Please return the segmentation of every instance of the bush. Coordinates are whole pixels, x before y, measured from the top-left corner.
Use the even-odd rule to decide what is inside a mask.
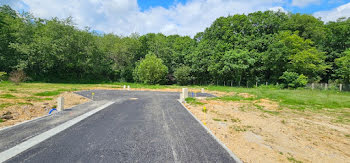
[[[190,77],[191,69],[191,68],[187,66],[183,66],[178,68],[177,68],[174,73],[174,75],[178,84],[181,85],[185,85],[189,84],[189,83],[191,80],[191,75]]]
[[[161,84],[165,82],[165,79],[168,72],[168,68],[164,65],[162,60],[161,59],[156,57],[157,56],[152,53],[150,53],[146,55],[145,59],[141,60],[137,65],[135,69],[133,74],[136,81],[142,82],[146,84]]]
[[[26,81],[28,79],[26,75],[23,70],[15,70],[17,71],[12,71],[9,76],[9,80],[17,85],[18,85],[22,82]]]
[[[286,88],[294,88],[303,87],[307,84],[308,80],[308,78],[302,74],[300,76],[298,73],[292,72],[284,72],[282,76],[280,78],[282,81],[283,87]]]
[[[0,81],[4,80],[4,77],[8,74],[5,72],[0,72]]]

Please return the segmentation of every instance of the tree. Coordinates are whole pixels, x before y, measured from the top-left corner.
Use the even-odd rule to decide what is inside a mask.
[[[304,87],[307,83],[307,77],[302,74],[300,76],[298,73],[292,72],[287,72],[287,71],[283,73],[283,74],[280,78],[282,81],[282,85],[286,88],[293,88]]]
[[[341,57],[335,60],[335,62],[338,67],[338,69],[336,71],[336,75],[340,78],[347,84],[349,84],[350,82],[350,49],[349,49],[343,53],[343,57]]]
[[[177,68],[174,73],[174,75],[178,84],[181,85],[186,85],[190,83],[191,79],[191,68],[187,66],[182,66],[178,68]]]
[[[163,61],[154,54],[150,52],[146,55],[145,59],[141,60],[137,65],[135,69],[133,74],[136,81],[139,81],[148,84],[159,84],[164,83],[165,79],[166,76],[168,72],[168,68],[163,64]]]

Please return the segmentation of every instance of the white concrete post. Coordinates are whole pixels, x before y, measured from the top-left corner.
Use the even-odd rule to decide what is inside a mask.
[[[201,91],[201,93],[205,93],[204,88],[202,88]]]
[[[183,96],[184,99],[188,98],[188,89],[186,88],[182,88],[182,92]]]
[[[268,82],[266,82],[266,87],[268,84]]]
[[[314,83],[312,83],[312,90],[314,90]]]
[[[57,110],[60,111],[64,110],[64,98],[63,97],[59,97],[58,99],[57,97]]]
[[[124,91],[126,89],[126,85],[124,85],[123,88]]]
[[[258,87],[258,82],[256,82],[256,87]]]
[[[325,86],[325,90],[329,89],[328,88],[328,84],[326,82]]]
[[[183,97],[183,95],[184,94],[180,93],[180,102],[184,103],[183,102],[185,101]]]
[[[342,90],[342,85],[341,83],[339,87],[341,93]]]
[[[130,86],[128,84],[127,88],[128,92],[130,90]]]

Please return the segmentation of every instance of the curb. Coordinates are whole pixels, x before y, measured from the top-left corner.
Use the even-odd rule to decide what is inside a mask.
[[[192,114],[180,100],[177,100],[185,109],[202,127],[219,143],[229,154],[235,161],[237,163],[243,163],[233,152],[218,139],[209,129],[210,128],[208,128],[203,124],[202,123],[198,118],[196,118],[194,114]]]

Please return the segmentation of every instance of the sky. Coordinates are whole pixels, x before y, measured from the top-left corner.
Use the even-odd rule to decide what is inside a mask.
[[[271,10],[275,11],[280,10],[284,12],[301,13],[309,14],[321,19],[326,22],[330,21],[334,21],[341,17],[350,17],[350,0],[0,0],[0,5],[9,5],[19,12],[29,12],[38,17],[48,19],[55,17],[63,19],[71,16],[77,27],[82,29],[88,27],[101,33],[112,33],[125,36],[135,33],[143,34],[150,33],[162,33],[166,35],[176,34],[194,36],[196,33],[201,32],[211,25],[214,20],[219,17],[237,14],[246,14],[257,11],[262,11]]]

